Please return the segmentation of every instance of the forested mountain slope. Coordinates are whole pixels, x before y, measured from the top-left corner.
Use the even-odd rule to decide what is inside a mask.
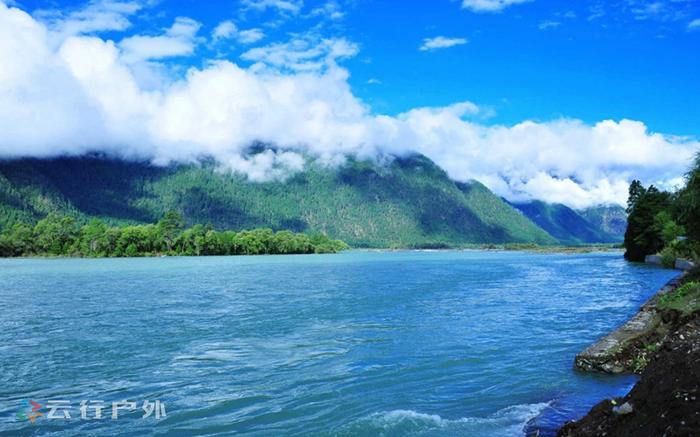
[[[81,219],[98,216],[110,224],[156,222],[169,210],[180,211],[189,224],[210,223],[220,229],[247,229],[264,227],[321,233],[343,240],[357,247],[425,247],[474,243],[506,243],[510,242],[554,244],[556,240],[479,183],[455,183],[429,159],[419,155],[406,158],[397,158],[385,165],[353,160],[340,167],[329,168],[310,163],[305,170],[282,181],[253,183],[238,175],[222,170],[213,162],[163,167],[102,157],[15,160],[0,162],[0,227],[18,220],[35,221],[50,212],[72,214]]]

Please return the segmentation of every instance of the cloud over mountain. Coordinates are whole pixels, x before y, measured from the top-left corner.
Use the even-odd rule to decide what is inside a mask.
[[[212,60],[176,79],[163,75],[154,59],[185,54],[197,44],[198,23],[182,17],[161,35],[126,38],[116,42],[83,33],[87,26],[54,22],[53,27],[0,1],[0,128],[3,133],[0,157],[36,156],[41,157],[100,151],[125,157],[147,158],[159,163],[194,160],[209,155],[256,181],[279,177],[302,168],[307,155],[332,165],[350,154],[370,159],[416,152],[426,154],[457,180],[478,179],[497,193],[513,200],[538,199],[580,207],[602,202],[624,203],[629,179],[635,177],[663,185],[676,183],[699,144],[696,140],[651,133],[642,122],[605,120],[592,125],[571,118],[542,122],[527,121],[511,126],[483,124],[484,109],[468,101],[440,108],[416,108],[395,116],[377,115],[354,94],[348,82],[349,72],[338,64],[339,60],[356,54],[360,48],[345,39],[298,36],[287,42],[252,48],[242,57],[253,64],[247,68],[230,61]],[[135,8],[108,10],[110,30],[129,26],[121,20]],[[247,2],[250,8],[273,7],[293,11],[296,2]],[[258,142],[275,145],[276,149],[252,156],[246,153],[251,144]]]

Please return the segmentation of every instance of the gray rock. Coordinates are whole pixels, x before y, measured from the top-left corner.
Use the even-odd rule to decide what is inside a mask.
[[[631,319],[612,333],[606,336],[577,355],[575,361],[575,366],[580,369],[586,371],[599,371],[607,373],[622,373],[625,369],[620,364],[615,362],[616,355],[624,348],[638,339],[650,333],[657,327],[661,320],[654,310],[642,311],[638,313]]]
[[[695,266],[693,262],[683,259],[679,258],[675,260],[675,264],[674,265],[675,269],[684,270],[689,270],[693,268]]]
[[[657,255],[647,255],[645,258],[645,263],[657,265],[662,265],[662,260],[661,256]]]
[[[619,406],[615,406],[612,410],[614,414],[619,415],[624,415],[629,414],[633,412],[633,407],[629,402],[625,402],[625,403]]]

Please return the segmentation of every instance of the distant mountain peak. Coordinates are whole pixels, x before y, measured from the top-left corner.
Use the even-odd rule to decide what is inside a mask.
[[[512,203],[512,205],[542,228],[565,244],[577,244],[622,242],[626,226],[626,216],[620,216],[620,210],[625,213],[620,206],[601,206],[588,208],[582,211],[577,211],[563,204],[549,203],[537,200],[524,203]]]

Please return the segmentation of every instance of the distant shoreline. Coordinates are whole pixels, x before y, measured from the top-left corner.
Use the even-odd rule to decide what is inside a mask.
[[[524,252],[548,254],[578,254],[608,252],[622,252],[624,249],[608,244],[584,246],[553,246],[507,245],[485,245],[437,248],[416,248],[412,247],[400,248],[352,248],[336,252],[326,253],[332,255],[345,252],[370,252],[383,253],[406,252],[426,253],[435,252],[478,252],[482,251],[489,252]],[[223,256],[231,257],[250,256],[260,257],[269,256],[321,255],[321,254],[290,253],[286,254],[262,254],[209,255],[168,255],[154,254],[130,257],[123,256],[117,257],[78,256],[62,255],[37,255],[6,257],[0,257],[0,259],[120,259],[159,258],[188,257],[198,258],[202,257]]]
[[[607,244],[579,246],[542,246],[526,244],[486,244],[482,245],[471,245],[451,247],[429,248],[418,248],[414,247],[398,248],[351,248],[350,251],[375,252],[448,252],[471,251],[517,252],[554,253],[574,254],[579,253],[608,252],[623,252],[624,249],[613,244]]]

